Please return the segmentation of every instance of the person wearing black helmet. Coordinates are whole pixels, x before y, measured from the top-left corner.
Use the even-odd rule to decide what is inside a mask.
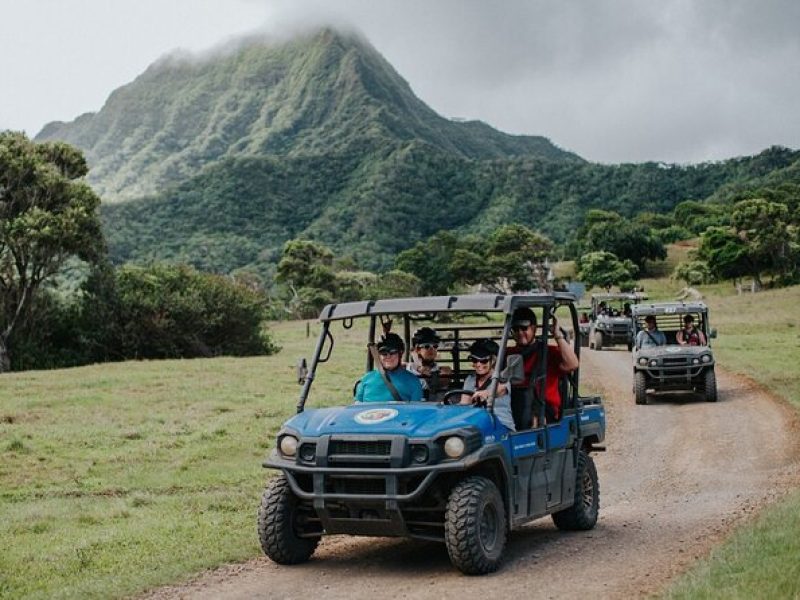
[[[472,362],[475,373],[468,376],[464,382],[463,389],[473,391],[473,393],[462,395],[461,404],[468,404],[485,405],[489,398],[492,378],[499,348],[496,342],[488,338],[483,338],[475,341],[469,348],[469,357]],[[515,430],[514,420],[511,409],[511,401],[506,384],[498,383],[493,406],[494,413],[500,423],[511,431]]]
[[[415,375],[420,379],[425,397],[431,400],[440,392],[447,389],[453,372],[449,367],[437,365],[438,349],[441,340],[437,332],[429,327],[423,327],[416,330],[412,337],[412,361],[407,364],[407,370]]]
[[[401,356],[405,349],[405,345],[401,337],[393,333],[386,333],[377,345],[377,352],[379,356],[380,365],[364,375],[356,387],[355,398],[356,402],[422,401],[422,387],[418,378],[402,367]],[[388,379],[395,391],[387,384]]]
[[[539,426],[538,416],[540,412],[542,399],[535,395],[531,402],[532,414],[528,422],[527,409],[527,394],[531,394],[530,380],[537,368],[541,348],[536,340],[537,320],[534,311],[527,307],[520,307],[513,312],[511,326],[515,344],[506,351],[508,355],[518,354],[523,357],[524,380],[511,389],[511,405],[517,429],[526,429]],[[545,419],[552,422],[560,419],[561,397],[559,389],[560,378],[578,368],[579,362],[573,348],[566,340],[558,325],[556,318],[552,316],[552,336],[555,340],[555,345],[547,345],[547,372],[545,378],[544,400],[545,406]]]

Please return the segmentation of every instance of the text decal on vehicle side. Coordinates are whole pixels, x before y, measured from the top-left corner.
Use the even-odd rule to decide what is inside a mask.
[[[396,409],[388,408],[382,408],[380,409],[372,409],[361,412],[355,415],[354,419],[358,424],[368,425],[381,423],[389,420],[397,416],[398,412]]]

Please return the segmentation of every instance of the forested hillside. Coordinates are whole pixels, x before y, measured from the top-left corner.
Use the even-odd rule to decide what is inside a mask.
[[[583,222],[586,211],[592,208],[610,209],[628,217],[644,211],[669,212],[682,200],[727,196],[766,181],[775,186],[786,181],[800,182],[800,152],[776,148],[753,157],[692,166],[648,164],[611,166],[586,163],[579,164],[527,158],[482,161],[466,160],[420,142],[385,146],[382,152],[363,158],[350,154],[282,159],[271,157],[227,160],[208,169],[199,176],[164,194],[104,207],[102,214],[113,259],[118,262],[159,258],[189,262],[200,269],[227,272],[244,267],[263,272],[276,263],[285,240],[301,236],[321,240],[342,256],[351,255],[360,267],[380,271],[393,265],[394,255],[441,229],[454,229],[466,233],[488,233],[504,223],[521,222],[563,244]]]
[[[323,242],[358,268],[380,271],[393,267],[395,255],[442,229],[485,235],[506,223],[521,223],[561,243],[569,241],[589,209],[602,208],[628,217],[645,211],[667,213],[683,200],[729,201],[746,190],[800,181],[800,152],[774,147],[758,155],[714,163],[684,166],[655,163],[612,165],[591,164],[540,137],[507,135],[479,122],[454,122],[438,115],[417,98],[402,77],[361,37],[327,29],[280,43],[252,39],[203,59],[175,56],[157,62],[132,83],[115,91],[99,113],[82,116],[73,123],[50,123],[37,138],[66,140],[84,150],[91,167],[89,181],[104,199],[102,216],[112,258],[116,263],[160,259],[185,262],[203,270],[226,272],[247,269],[271,276],[286,240],[302,236]]]
[[[114,91],[100,112],[83,115],[71,123],[50,122],[37,137],[37,141],[59,139],[82,149],[91,167],[89,181],[107,203],[161,191],[166,186],[188,180],[206,166],[231,157],[355,154],[362,157],[379,150],[388,142],[410,142],[418,139],[462,158],[488,158],[521,155],[580,161],[578,157],[557,148],[543,137],[506,135],[481,122],[454,122],[440,116],[417,98],[407,83],[380,54],[358,35],[326,29],[281,42],[252,38],[202,59],[176,54],[157,61],[133,82]]]

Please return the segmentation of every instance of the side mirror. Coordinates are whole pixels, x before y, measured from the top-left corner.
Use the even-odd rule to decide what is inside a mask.
[[[715,328],[711,328],[709,334],[710,338],[716,338],[717,336],[717,331]]]
[[[300,358],[297,363],[296,367],[297,379],[298,384],[302,385],[305,383],[308,373],[308,369],[307,362],[305,358]]]
[[[524,379],[524,372],[523,357],[517,353],[506,357],[506,367],[501,371],[500,376],[503,381],[512,383],[511,385],[521,383]]]

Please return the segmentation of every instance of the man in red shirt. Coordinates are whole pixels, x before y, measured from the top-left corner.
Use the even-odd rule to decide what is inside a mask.
[[[552,422],[560,419],[561,399],[559,388],[560,378],[578,368],[579,362],[572,347],[565,339],[563,333],[559,330],[556,318],[552,316],[552,335],[555,340],[555,345],[547,345],[547,370],[545,381],[544,398],[542,399],[541,385],[534,391],[529,384],[538,367],[540,351],[544,348],[536,342],[537,320],[534,311],[527,307],[519,307],[512,315],[512,332],[516,345],[507,349],[507,355],[520,354],[523,358],[524,380],[512,387],[511,396],[512,411],[518,431],[539,426],[538,417],[540,413],[541,403],[544,399],[546,420]],[[530,407],[527,399],[532,393]]]

